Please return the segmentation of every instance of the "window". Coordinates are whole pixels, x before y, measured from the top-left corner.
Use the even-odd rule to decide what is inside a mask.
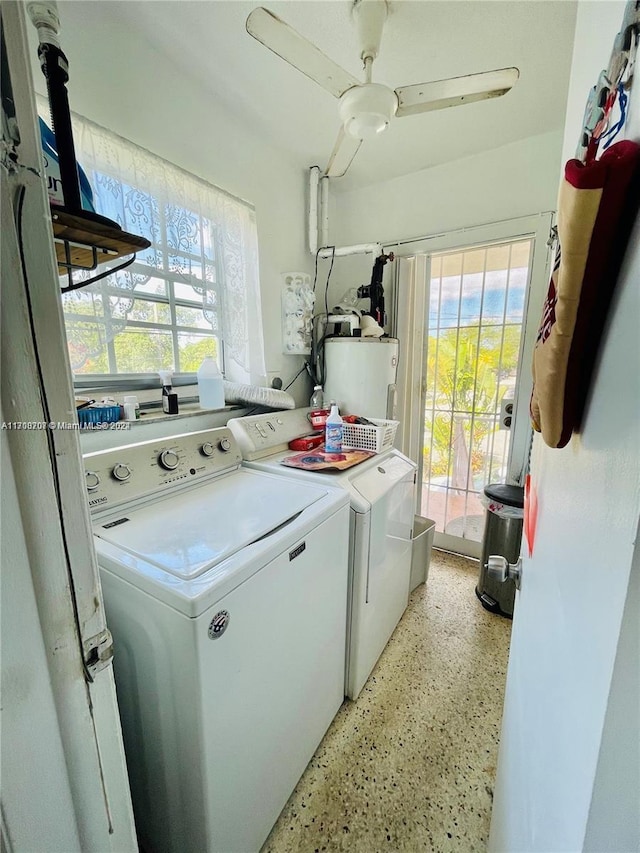
[[[108,209],[121,204],[126,208],[133,204],[153,212],[145,220],[154,226],[138,230],[153,242],[151,248],[138,256],[134,264],[125,271],[116,273],[89,293],[82,289],[62,295],[72,371],[78,374],[154,373],[159,367],[171,367],[177,372],[194,372],[207,354],[215,357],[224,372],[224,349],[220,345],[223,308],[223,293],[219,283],[224,273],[218,269],[218,241],[215,226],[192,211],[172,205],[161,206],[153,196],[140,193],[137,188],[115,184],[116,195],[110,198],[108,187],[114,184],[105,174],[93,172],[92,181],[97,209],[115,219],[118,212]],[[176,248],[182,243],[182,252]]]
[[[75,376],[156,373],[160,369],[172,369],[176,374],[196,371],[204,356],[214,356],[227,379],[244,383],[262,383],[265,372],[258,277],[257,234],[253,206],[76,115],[73,120],[76,155],[91,183],[96,211],[119,223],[125,230],[149,238],[152,247],[139,253],[131,266],[84,288],[62,295],[71,366]]]

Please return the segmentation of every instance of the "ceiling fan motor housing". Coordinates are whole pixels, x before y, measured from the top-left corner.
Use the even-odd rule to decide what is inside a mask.
[[[361,139],[371,138],[385,130],[397,110],[398,100],[395,92],[382,84],[367,83],[352,88],[345,92],[340,99],[340,114],[345,132],[354,138]]]

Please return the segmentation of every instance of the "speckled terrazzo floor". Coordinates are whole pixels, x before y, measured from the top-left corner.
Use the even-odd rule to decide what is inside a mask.
[[[414,590],[407,610],[357,701],[343,704],[266,842],[261,853],[313,853],[317,851],[350,851],[354,853],[377,853],[383,851],[459,853],[485,850],[488,835],[511,623],[482,609],[474,593],[479,563],[434,550],[428,582]]]

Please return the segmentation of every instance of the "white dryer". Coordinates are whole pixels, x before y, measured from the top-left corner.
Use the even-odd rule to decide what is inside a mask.
[[[153,853],[248,853],[259,850],[343,700],[349,510],[345,492],[243,468],[235,439],[228,429],[221,428],[85,455],[86,482],[108,624],[114,638],[114,669],[136,822],[142,848]]]
[[[345,471],[306,471],[281,465],[282,459],[296,452],[288,449],[288,441],[311,432],[308,417],[309,409],[297,409],[229,420],[228,426],[236,437],[246,466],[252,469],[284,475],[295,481],[338,487],[349,495],[350,512],[349,585],[345,695],[355,700],[358,696],[407,606],[410,588],[412,533],[416,499],[416,465],[396,449],[388,449]]]

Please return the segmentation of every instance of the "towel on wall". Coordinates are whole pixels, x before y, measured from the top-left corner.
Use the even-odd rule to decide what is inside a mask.
[[[640,199],[640,145],[630,141],[622,141],[610,147],[599,160],[585,164],[576,159],[567,162],[559,193],[557,218],[558,246],[533,356],[534,385],[530,405],[532,424],[549,447],[563,448],[581,424],[599,344],[618,274]]]

